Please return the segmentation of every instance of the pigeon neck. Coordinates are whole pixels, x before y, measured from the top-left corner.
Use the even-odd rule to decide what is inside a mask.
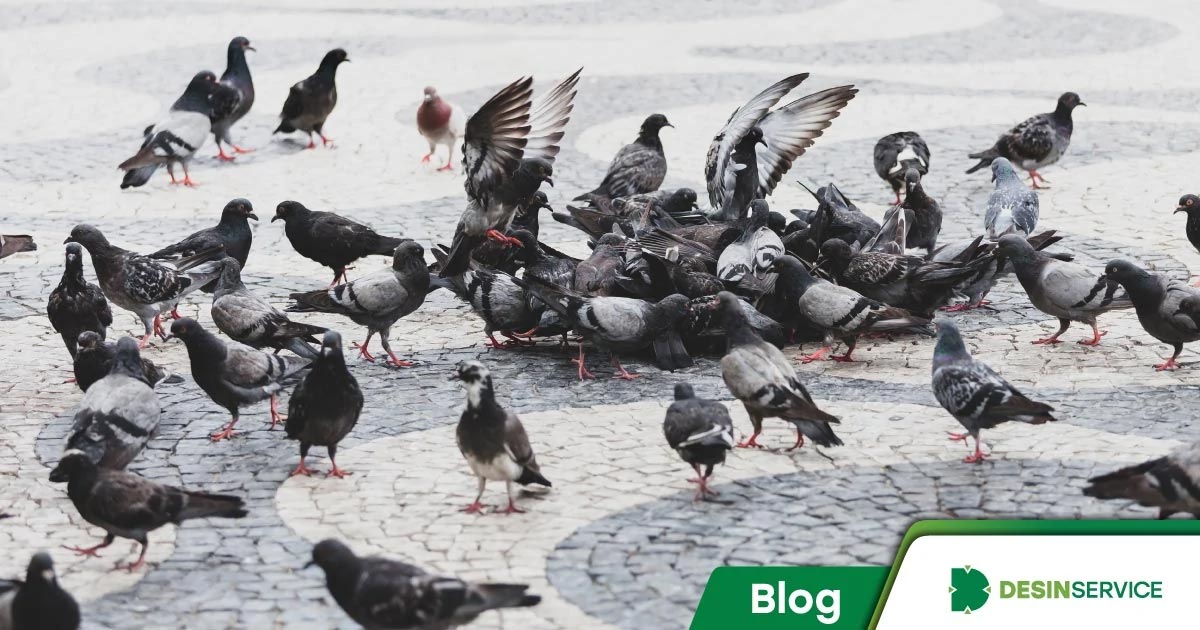
[[[324,78],[332,82],[335,78],[339,63],[338,61],[330,60],[323,60],[316,73],[317,76]]]
[[[81,259],[77,258],[75,260],[67,262],[62,278],[61,284],[66,286],[77,287],[81,287],[85,285],[86,281],[84,277]]]
[[[928,198],[919,182],[913,186],[912,191],[907,194],[902,207],[911,209],[915,206],[920,207],[925,206]]]
[[[932,366],[934,370],[947,365],[970,359],[970,355],[966,349],[960,335],[957,331],[947,331],[939,335],[935,348]]]
[[[111,375],[121,375],[136,379],[149,384],[146,380],[145,375],[141,367],[140,360],[137,356],[123,353],[118,351],[109,373]]]
[[[233,212],[226,211],[223,212],[219,221],[218,225],[222,227],[231,227],[248,226],[248,218],[244,215]]]
[[[495,400],[491,377],[487,376],[482,379],[477,383],[470,383],[466,389],[468,403],[468,407],[475,410],[479,410],[487,408],[492,409],[500,407]]]
[[[327,588],[341,607],[347,610],[353,610],[356,604],[354,596],[362,577],[363,570],[361,560],[357,558],[338,558],[336,562],[325,563],[322,567],[326,574]]]
[[[184,340],[194,372],[210,370],[212,366],[204,365],[197,367],[197,363],[206,360],[216,362],[224,360],[227,354],[227,350],[224,343],[213,334],[205,330],[187,336]]]
[[[74,471],[69,479],[67,488],[68,496],[76,506],[85,505],[98,478],[98,471],[93,464],[80,470]]]
[[[659,135],[660,128],[644,127],[640,130],[636,143],[648,147],[655,150],[661,154],[664,150]]]
[[[723,316],[728,345],[730,348],[759,342],[761,339],[750,326],[740,304],[735,303],[722,306]]]
[[[211,108],[207,95],[200,90],[189,87],[177,100],[171,107],[172,110],[194,112],[207,114]]]
[[[439,95],[431,101],[427,103],[422,103],[418,110],[417,116],[419,126],[425,129],[439,129],[445,126],[449,121],[451,114],[451,108]]]
[[[232,46],[228,49],[227,58],[227,66],[222,78],[233,77],[249,80],[250,74],[246,58],[245,50],[239,46]]]
[[[1061,126],[1071,127],[1073,122],[1072,117],[1073,108],[1067,105],[1061,103],[1056,106],[1056,110],[1052,114],[1052,118]]]

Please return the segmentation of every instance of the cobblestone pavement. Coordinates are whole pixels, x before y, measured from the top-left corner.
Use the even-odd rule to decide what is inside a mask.
[[[1179,276],[1200,270],[1200,255],[1185,241],[1174,201],[1194,187],[1200,147],[1200,63],[1180,25],[1197,23],[1200,7],[1188,2],[1010,2],[911,0],[833,0],[671,3],[517,0],[380,0],[202,3],[133,1],[83,3],[2,0],[0,4],[0,94],[5,104],[5,148],[0,153],[0,232],[33,233],[41,249],[0,260],[0,349],[10,365],[0,376],[0,513],[0,576],[19,575],[33,550],[50,549],[67,586],[83,602],[86,628],[353,628],[328,596],[319,570],[302,570],[314,540],[337,535],[359,551],[386,553],[467,578],[527,581],[546,598],[538,608],[483,616],[480,628],[684,628],[710,570],[721,563],[888,563],[905,525],[917,518],[1148,517],[1149,510],[1084,498],[1078,490],[1089,475],[1166,452],[1197,435],[1200,369],[1190,349],[1180,372],[1157,373],[1149,368],[1168,349],[1145,335],[1131,312],[1107,314],[1102,347],[1029,345],[1056,324],[1030,307],[1019,286],[1006,279],[993,294],[993,308],[958,316],[973,351],[1035,397],[1057,406],[1061,422],[1038,427],[1005,426],[985,434],[995,458],[982,466],[961,465],[962,448],[943,439],[957,424],[937,406],[927,386],[932,339],[865,340],[854,364],[814,364],[800,368],[816,399],[843,419],[840,449],[784,453],[790,435],[785,424],[767,420],[766,451],[735,452],[716,477],[721,500],[694,506],[685,468],[662,442],[660,422],[674,382],[692,381],[701,395],[728,400],[714,355],[678,373],[660,373],[642,356],[628,359],[639,380],[576,382],[568,354],[551,344],[520,351],[488,351],[471,312],[442,291],[393,329],[395,349],[418,365],[401,371],[351,360],[368,405],[338,459],[356,474],[348,479],[286,478],[299,449],[268,428],[265,404],[246,410],[237,439],[214,445],[206,436],[227,418],[191,381],[161,390],[163,425],[131,469],[156,480],[246,496],[251,514],[243,520],[194,522],[153,533],[147,569],[134,575],[111,568],[136,546],[122,540],[101,559],[80,560],[59,547],[100,538],[48,479],[80,394],[68,383],[69,358],[44,318],[45,297],[61,275],[62,239],[76,222],[91,221],[124,247],[145,252],[213,222],[227,199],[247,196],[265,219],[284,198],[341,213],[428,244],[447,241],[463,205],[461,177],[420,167],[424,146],[411,123],[421,88],[429,83],[470,111],[515,76],[532,72],[541,84],[586,67],[550,197],[555,206],[595,184],[615,149],[631,139],[645,114],[663,111],[677,127],[664,132],[672,185],[701,188],[706,143],[734,106],[782,75],[809,70],[808,90],[852,82],[862,91],[791,173],[837,185],[868,212],[881,215],[891,195],[870,167],[875,139],[898,129],[918,129],[934,151],[927,187],[946,211],[945,239],[979,234],[988,177],[964,175],[965,153],[985,147],[1011,123],[1048,108],[1068,88],[1083,95],[1073,144],[1041,195],[1042,225],[1067,234],[1062,246],[1093,267],[1119,255]],[[210,142],[194,164],[195,190],[167,187],[161,175],[144,188],[120,192],[116,164],[135,149],[139,135],[198,68],[221,70],[229,37],[249,36],[258,102],[234,137],[258,151],[220,164]],[[452,442],[463,393],[444,376],[463,359],[482,359],[492,368],[501,400],[522,414],[553,490],[526,496],[527,514],[475,517],[457,511],[475,489]],[[327,127],[337,148],[304,152],[296,141],[268,137],[287,89],[336,45],[354,60],[339,73],[340,102]],[[282,306],[287,291],[324,286],[329,272],[292,251],[277,224],[261,223],[245,275],[252,290]],[[546,219],[543,240],[576,254],[587,251],[577,233]],[[790,175],[770,201],[777,210],[812,205]],[[187,376],[186,352],[174,341],[147,351],[150,357]],[[338,328],[349,343],[364,332],[344,320],[316,315],[305,320]],[[118,311],[115,334],[141,333],[130,314]],[[208,323],[208,304],[196,297],[181,308]],[[387,263],[375,258],[358,263],[358,275]],[[732,408],[737,429],[749,429],[740,407]],[[318,448],[311,463],[329,467]]]

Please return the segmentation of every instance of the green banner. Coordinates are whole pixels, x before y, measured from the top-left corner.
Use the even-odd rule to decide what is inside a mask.
[[[830,628],[861,629],[867,626],[888,572],[888,567],[824,567],[802,566],[780,567],[727,567],[716,568],[711,575],[691,625],[691,630],[727,630],[731,628],[778,629]]]

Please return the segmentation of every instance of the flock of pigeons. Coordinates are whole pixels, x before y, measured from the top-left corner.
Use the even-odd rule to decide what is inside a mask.
[[[992,148],[970,155],[991,170],[996,187],[985,202],[984,236],[961,241],[941,241],[942,212],[923,186],[932,161],[928,145],[913,131],[887,135],[875,145],[874,169],[897,195],[881,222],[863,213],[832,183],[811,192],[817,208],[774,212],[766,200],[791,167],[859,92],[852,85],[829,88],[778,105],[809,76],[801,73],[772,84],[736,110],[714,137],[706,157],[707,208],[692,189],[660,190],[668,167],[660,132],[672,125],[662,113],[648,116],[633,142],[619,150],[598,186],[557,212],[545,194],[573,107],[580,70],[535,98],[530,77],[507,84],[470,116],[426,87],[416,124],[434,151],[461,143],[467,203],[449,246],[434,247],[430,264],[421,243],[387,236],[346,218],[285,200],[274,211],[295,251],[334,272],[328,288],[292,293],[286,312],[251,292],[240,279],[252,248],[254,208],[245,198],[228,202],[217,224],[152,253],[140,254],[114,246],[96,226],[76,225],[65,242],[65,272],[48,299],[48,316],[73,359],[76,384],[84,391],[62,458],[50,474],[85,520],[107,532],[100,545],[73,550],[93,556],[120,536],[142,544],[130,571],[142,567],[151,530],[194,518],[246,516],[242,498],[166,486],[125,470],[155,433],[162,411],[154,387],[182,380],[139,355],[154,336],[183,341],[196,385],[232,418],[210,437],[215,442],[233,437],[241,408],[269,399],[271,420],[301,445],[294,476],[314,473],[305,463],[311,446],[326,447],[333,477],[350,475],[335,462],[337,446],[353,429],[366,401],[345,361],[340,333],[292,319],[290,313],[333,312],[367,329],[357,354],[374,362],[367,345],[377,333],[389,367],[409,367],[388,345],[392,324],[420,308],[430,292],[444,288],[471,306],[494,349],[517,349],[543,338],[579,341],[576,375],[590,378],[584,347],[608,352],[617,378],[637,378],[620,364],[620,355],[650,351],[663,370],[691,366],[693,352],[720,352],[723,381],[748,412],[753,433],[735,446],[758,448],[764,418],[779,418],[796,428],[795,450],[807,440],[826,449],[844,444],[834,430],[840,419],[817,406],[781,347],[797,341],[819,341],[820,349],[799,359],[850,361],[860,335],[937,334],[932,360],[932,393],[966,431],[950,438],[976,444],[966,462],[984,461],[979,432],[1010,420],[1036,425],[1055,420],[1051,406],[1027,397],[968,352],[956,323],[935,313],[980,307],[999,278],[1014,271],[1034,307],[1062,322],[1058,333],[1032,343],[1053,345],[1074,321],[1093,328],[1086,345],[1101,344],[1097,317],[1112,309],[1133,307],[1147,332],[1176,350],[1158,369],[1175,369],[1183,343],[1200,339],[1200,290],[1118,259],[1095,271],[1047,248],[1064,237],[1038,231],[1039,199],[1017,176],[1027,170],[1035,187],[1045,181],[1037,171],[1057,161],[1069,146],[1077,94],[1064,93],[1054,112],[1033,116],[1002,135]],[[467,623],[488,609],[537,605],[539,598],[521,584],[472,584],[383,558],[359,558],[340,541],[324,540],[311,553],[336,601],[356,622],[370,628],[448,628]],[[164,120],[147,128],[144,147],[125,163],[125,185],[142,185],[159,166],[184,168],[209,133],[237,153],[229,131],[255,100],[245,56],[249,40],[233,39],[226,74],[198,73]],[[551,486],[518,416],[498,403],[487,366],[468,360],[455,369],[468,400],[456,430],[459,448],[479,487],[466,512],[482,512],[487,481],[506,483],[507,512],[519,512],[513,484]],[[716,493],[709,479],[735,445],[729,408],[678,384],[662,425],[666,441],[696,473],[697,501]],[[1193,448],[1093,479],[1084,493],[1200,516],[1200,448]],[[24,581],[0,587],[0,628],[76,628],[80,609],[57,584],[49,555],[37,554]],[[318,133],[336,102],[335,73],[347,54],[339,48],[327,54],[314,75],[292,87],[277,131]],[[581,261],[538,240],[541,210],[584,233],[593,252]],[[199,291],[210,293],[212,322],[225,339],[174,310]],[[106,341],[112,305],[136,314],[145,336]],[[346,266],[367,256],[390,256],[393,264],[350,281]],[[1200,198],[1181,199],[1192,243],[1200,243]],[[100,285],[92,285],[82,273],[85,249]],[[293,387],[285,417],[275,402],[285,387]]]

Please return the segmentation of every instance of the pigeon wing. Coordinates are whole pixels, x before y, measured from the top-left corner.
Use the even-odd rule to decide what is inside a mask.
[[[582,69],[581,68],[534,101],[528,121],[529,129],[521,158],[542,158],[552,163],[560,150],[559,143],[564,136],[566,126],[569,121],[578,82]]]
[[[832,122],[858,91],[852,86],[839,86],[808,95],[768,113],[758,122],[767,146],[756,146],[759,180],[757,197],[769,196],[796,159],[806,151]]]
[[[525,77],[510,84],[494,95],[467,121],[463,148],[463,165],[466,175],[464,186],[469,197],[474,200],[481,200],[484,208],[488,207],[487,199],[512,176],[519,164],[527,144],[531,129],[530,118],[532,87],[532,78]]]

